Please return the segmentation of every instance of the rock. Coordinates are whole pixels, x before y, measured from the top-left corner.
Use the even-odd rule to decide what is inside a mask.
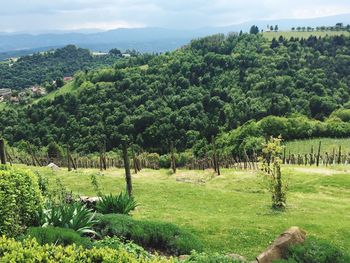
[[[246,262],[247,261],[246,258],[238,254],[230,253],[232,254],[227,254],[227,258],[228,257],[236,261]]]
[[[295,244],[299,244],[304,243],[306,236],[306,232],[298,227],[292,227],[286,231],[278,237],[268,249],[257,257],[256,259],[258,263],[270,263],[275,260],[280,259],[286,254],[287,250],[288,247]]]
[[[55,171],[60,169],[56,164],[52,163],[48,164],[47,167],[51,168],[52,170],[56,170]]]
[[[95,208],[97,203],[100,199],[100,197],[94,197],[84,196],[80,196],[79,199],[80,202],[84,204],[89,208]]]

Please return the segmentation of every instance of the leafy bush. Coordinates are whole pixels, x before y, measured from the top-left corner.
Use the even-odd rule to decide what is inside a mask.
[[[276,262],[303,263],[346,263],[350,262],[350,255],[345,253],[338,248],[332,245],[325,241],[314,239],[316,238],[310,238],[303,244],[296,245],[290,247],[284,260],[276,261]]]
[[[108,215],[98,215],[97,217],[99,221],[95,227],[96,231],[102,236],[116,236],[130,240],[141,246],[173,254],[189,254],[192,250],[201,251],[202,249],[202,244],[195,236],[188,232],[183,230],[172,224],[154,221],[143,221],[135,220],[128,216],[122,215],[110,214]]]
[[[52,245],[48,245],[42,246],[38,244],[35,239],[30,239],[20,242],[4,237],[0,237],[0,254],[1,262],[46,262],[50,263],[59,262],[103,262],[110,263],[114,262],[143,263],[172,263],[176,262],[174,259],[157,256],[145,257],[137,257],[123,249],[99,248],[86,249],[81,246],[76,246],[74,245],[65,247]]]
[[[61,245],[65,246],[74,244],[78,246],[82,246],[88,248],[92,247],[92,242],[87,238],[81,237],[78,233],[71,229],[54,227],[29,227],[26,232],[22,239],[26,239],[29,237],[35,238],[40,245],[49,244]]]
[[[7,166],[0,166],[0,231],[0,235],[15,236],[23,232],[25,228],[35,223],[36,217],[36,211],[40,209],[42,200],[37,180],[32,172],[21,169],[17,169]]]
[[[96,206],[97,211],[104,214],[114,213],[127,215],[139,205],[136,202],[133,197],[131,197],[126,193],[122,193],[122,192],[117,196],[113,196],[112,194],[103,196],[101,198],[97,203]]]
[[[107,237],[103,239],[95,242],[94,245],[96,247],[108,247],[114,249],[118,249],[122,248],[126,250],[126,251],[139,257],[141,256],[148,257],[149,253],[140,246],[130,241],[124,242],[119,238],[117,237]]]
[[[66,228],[72,229],[81,234],[85,234],[90,233],[95,234],[92,227],[97,221],[95,218],[95,213],[94,213],[84,205],[77,203],[68,204],[62,203],[58,205],[54,205],[51,203],[47,203],[45,208],[42,211],[40,217],[40,222],[43,227],[50,226]]]

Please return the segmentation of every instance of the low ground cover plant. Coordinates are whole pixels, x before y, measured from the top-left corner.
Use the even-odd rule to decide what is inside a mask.
[[[114,262],[143,263],[169,263],[178,262],[175,259],[158,256],[149,256],[145,257],[141,256],[138,257],[128,252],[124,249],[114,249],[106,247],[102,248],[95,248],[87,249],[81,246],[72,245],[64,247],[60,245],[46,245],[42,246],[34,239],[23,240],[22,242],[9,238],[4,237],[0,237],[0,258],[2,263],[19,262],[36,262],[40,263],[43,262],[47,263],[66,262],[101,262],[110,263]]]
[[[141,246],[149,249],[153,249],[175,255],[188,254],[193,250],[202,251],[203,249],[202,243],[192,234],[172,224],[154,221],[143,221],[137,220],[125,215],[110,214],[106,215],[98,215],[97,218],[99,222],[95,225],[95,230],[102,236],[116,236],[130,240]]]
[[[25,235],[20,239],[22,240],[30,238],[35,238],[37,242],[41,245],[50,244],[66,246],[75,244],[77,246],[82,246],[86,248],[91,248],[93,245],[92,241],[88,238],[82,237],[75,231],[71,229],[55,227],[31,227],[27,229]]]

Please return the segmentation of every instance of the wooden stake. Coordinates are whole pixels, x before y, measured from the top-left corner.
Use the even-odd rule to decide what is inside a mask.
[[[5,143],[4,139],[0,139],[0,154],[1,164],[6,165],[6,158],[5,147]]]

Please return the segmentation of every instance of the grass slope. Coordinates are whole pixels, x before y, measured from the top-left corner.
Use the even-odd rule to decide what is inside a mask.
[[[73,81],[70,81],[62,87],[57,90],[51,92],[44,96],[37,99],[32,102],[34,103],[38,103],[39,101],[46,100],[52,100],[57,96],[61,95],[75,91],[75,88],[73,84]]]
[[[195,233],[203,242],[207,251],[219,251],[239,253],[252,259],[269,245],[281,232],[290,227],[296,225],[306,229],[308,233],[328,240],[344,249],[350,248],[350,216],[348,212],[350,200],[350,174],[340,169],[309,168],[301,167],[283,167],[283,174],[288,175],[289,180],[288,209],[284,212],[273,211],[270,207],[271,196],[265,189],[263,177],[255,172],[236,171],[224,169],[221,177],[214,176],[211,171],[197,171],[179,170],[176,175],[172,175],[166,170],[144,170],[133,177],[134,194],[137,200],[142,205],[132,214],[136,218],[141,219],[160,220],[174,223]],[[90,182],[91,173],[99,174],[98,170],[87,169],[69,173],[64,169],[54,172],[47,168],[40,168],[32,167],[32,169],[49,176],[51,183],[60,178],[68,188],[77,194],[88,195],[95,195]],[[124,169],[113,169],[102,173],[104,175],[98,177],[105,193],[117,193],[125,189]]]
[[[337,154],[340,145],[342,148],[342,153],[349,153],[350,151],[350,138],[338,138],[340,139],[332,138],[314,138],[316,139],[298,140],[286,142],[286,152],[290,152],[296,154],[300,153],[301,154],[306,154],[311,152],[311,148],[313,145],[314,153],[318,152],[317,151],[318,147],[320,140],[321,142],[321,153],[326,153],[324,152],[333,153],[333,148]]]
[[[288,39],[292,37],[304,38],[308,38],[310,36],[322,37],[329,36],[344,35],[349,36],[350,34],[349,32],[345,31],[324,31],[306,32],[286,31],[282,31],[280,32],[264,32],[263,35],[270,40],[272,40],[274,38],[278,39],[281,35],[282,36],[287,39]]]

